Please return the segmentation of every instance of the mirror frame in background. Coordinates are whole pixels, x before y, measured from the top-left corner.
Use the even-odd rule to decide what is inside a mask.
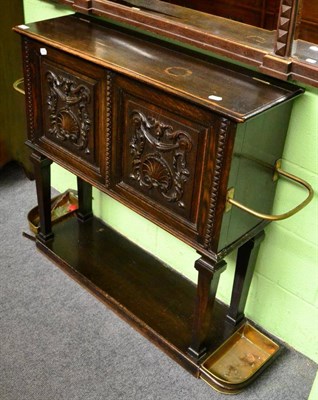
[[[271,31],[197,11],[173,4],[155,0],[130,0],[118,2],[107,0],[54,0],[59,3],[68,5],[78,12],[101,17],[141,29],[181,43],[205,50],[256,67],[263,73],[285,80],[294,80],[318,87],[318,52],[315,45],[304,41],[294,40],[296,27],[299,22],[302,0],[281,0],[276,31]],[[204,22],[200,26],[200,21]]]

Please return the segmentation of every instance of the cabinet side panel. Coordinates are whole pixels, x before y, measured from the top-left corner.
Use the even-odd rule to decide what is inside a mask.
[[[276,188],[276,184],[273,180],[275,162],[282,157],[292,104],[292,102],[288,102],[272,109],[250,120],[244,125],[238,127],[233,154],[228,188],[234,187],[234,199],[247,206],[262,213],[270,214],[272,210]],[[224,213],[218,250],[220,251],[263,222],[263,220],[253,216],[242,210],[233,206],[230,211]]]

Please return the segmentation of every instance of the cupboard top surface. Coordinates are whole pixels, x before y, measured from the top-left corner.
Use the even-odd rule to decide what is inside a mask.
[[[64,51],[110,69],[149,83],[201,105],[228,117],[238,122],[242,122],[251,117],[303,92],[299,87],[265,77],[265,81],[255,72],[235,67],[229,67],[227,63],[215,62],[208,62],[168,47],[158,41],[133,32],[128,33],[88,20],[84,20],[76,16],[68,16],[29,24],[27,28],[20,26],[14,28],[17,32]]]

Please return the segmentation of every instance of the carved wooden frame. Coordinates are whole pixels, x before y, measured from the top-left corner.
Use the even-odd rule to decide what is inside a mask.
[[[281,0],[276,37],[273,37],[273,44],[272,48],[260,45],[254,46],[250,43],[245,44],[237,42],[221,34],[216,35],[167,17],[163,14],[161,15],[144,12],[134,7],[129,7],[107,0],[55,0],[61,3],[71,6],[77,12],[99,16],[140,29],[205,50],[258,67],[264,73],[284,80],[293,79],[318,87],[318,67],[312,64],[303,62],[291,56],[291,52],[297,16],[299,0]],[[230,20],[229,25],[234,23]]]

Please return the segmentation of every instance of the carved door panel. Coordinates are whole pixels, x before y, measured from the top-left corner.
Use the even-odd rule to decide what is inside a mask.
[[[112,173],[110,179],[110,187],[121,199],[129,199],[138,211],[145,214],[169,229],[173,229],[190,238],[197,238],[203,228],[202,216],[206,214],[207,205],[205,199],[209,198],[209,188],[211,184],[212,172],[203,174],[203,170],[210,164],[213,169],[214,131],[218,119],[215,115],[192,104],[178,98],[153,89],[145,85],[117,76],[114,80],[113,100],[114,110],[112,144],[113,142]]]
[[[74,166],[79,170],[87,173],[95,179],[101,181],[105,174],[105,130],[106,100],[105,96],[107,84],[107,74],[105,70],[94,65],[48,48],[45,55],[40,57],[40,93],[42,100],[41,105],[42,127],[35,142],[43,149],[48,151],[60,161]]]
[[[76,77],[73,73],[71,74],[49,63],[44,62],[42,65],[42,92],[45,100],[44,121],[44,136],[49,140],[73,154],[91,163],[95,164],[94,121],[93,97],[94,95],[94,82],[91,82],[86,79]]]

